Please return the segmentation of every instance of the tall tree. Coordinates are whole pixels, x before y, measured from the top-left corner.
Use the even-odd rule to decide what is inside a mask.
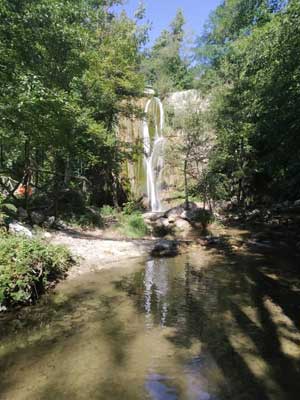
[[[120,1],[65,0],[0,0],[0,105],[1,167],[4,173],[25,184],[29,182],[41,191],[57,198],[60,190],[71,189],[81,190],[88,181],[96,202],[111,201],[111,194],[118,185],[118,175],[122,157],[115,131],[118,115],[124,111],[126,100],[143,92],[144,83],[139,71],[140,57],[139,52],[140,38],[137,34],[136,23],[123,15],[119,19],[111,13],[110,6]]]
[[[261,15],[263,5],[268,6],[267,16],[258,23],[255,18],[247,32],[240,29],[225,43],[226,51],[219,56],[217,64],[211,63],[207,71],[215,71],[210,76],[217,76],[209,82],[212,89],[212,115],[217,137],[214,155],[211,160],[211,172],[220,178],[216,180],[223,189],[218,192],[227,193],[228,199],[235,195],[240,203],[270,199],[295,198],[299,197],[300,178],[299,173],[300,158],[299,147],[299,104],[300,95],[298,82],[300,71],[300,37],[299,24],[300,6],[298,1],[291,0],[284,6],[278,2],[257,5],[255,15]],[[206,74],[201,78],[205,82]]]
[[[144,69],[148,82],[153,85],[158,92],[162,95],[173,90],[180,90],[190,88],[192,80],[189,71],[189,60],[185,55],[183,50],[185,38],[185,34],[184,29],[185,21],[183,13],[181,9],[179,9],[173,21],[171,22],[169,30],[164,30],[154,44],[144,63]]]

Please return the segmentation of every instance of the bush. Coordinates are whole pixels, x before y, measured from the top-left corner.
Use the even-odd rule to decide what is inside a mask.
[[[116,210],[112,207],[108,205],[104,205],[104,207],[103,205],[100,211],[100,213],[102,217],[108,217],[115,216],[116,212]]]
[[[12,214],[13,216],[16,214],[17,210],[15,206],[11,203],[7,202],[4,196],[0,193],[0,227],[6,225],[8,219]]]
[[[129,215],[125,214],[121,214],[119,218],[120,231],[123,234],[127,237],[136,238],[142,237],[148,234],[149,232],[148,226],[146,224],[141,213],[139,212],[135,212]]]
[[[192,210],[189,212],[187,214],[188,219],[190,220],[192,224],[195,223],[199,223],[202,225],[203,229],[206,229],[209,224],[213,221],[213,217],[212,213],[205,209],[200,208],[198,209]]]
[[[81,214],[72,214],[68,216],[64,216],[63,220],[73,227],[77,228],[78,227],[85,229],[101,227],[103,227],[103,221],[102,217],[100,213],[100,210],[95,207],[86,207],[82,212]]]
[[[129,215],[135,213],[137,213],[143,211],[143,209],[141,203],[137,201],[130,201],[126,203],[125,203],[123,207],[123,213]]]
[[[39,240],[32,240],[3,234],[0,238],[0,306],[4,306],[8,307],[19,304],[27,304],[32,303],[49,287],[50,283],[64,276],[68,268],[73,262],[70,254],[67,249],[60,246],[48,245]]]

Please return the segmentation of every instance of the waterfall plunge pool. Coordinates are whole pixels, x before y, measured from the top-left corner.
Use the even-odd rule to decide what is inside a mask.
[[[0,400],[87,400],[151,400],[231,400],[296,399],[300,389],[299,363],[300,355],[299,306],[299,280],[293,273],[294,263],[285,258],[252,254],[236,256],[200,251],[170,259],[131,260],[111,269],[85,275],[61,283],[52,294],[46,296],[35,306],[1,316],[0,324]]]

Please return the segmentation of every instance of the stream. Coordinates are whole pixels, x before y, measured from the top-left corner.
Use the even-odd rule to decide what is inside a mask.
[[[300,285],[295,260],[273,254],[244,253],[240,255],[223,252],[199,250],[170,259],[145,259],[129,260],[106,270],[85,274],[59,284],[53,293],[46,295],[38,304],[0,316],[0,400],[75,400],[79,399],[104,400],[232,400],[297,399],[300,391],[300,311]]]

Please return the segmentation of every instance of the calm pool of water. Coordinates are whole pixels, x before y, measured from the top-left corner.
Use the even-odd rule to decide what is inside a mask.
[[[145,400],[230,400],[298,399],[300,391],[300,314],[299,310],[300,286],[293,263],[279,257],[256,255],[235,256],[203,251],[168,259],[130,261],[111,269],[89,274],[61,283],[53,294],[46,296],[39,304],[0,318],[0,400],[82,400]]]

